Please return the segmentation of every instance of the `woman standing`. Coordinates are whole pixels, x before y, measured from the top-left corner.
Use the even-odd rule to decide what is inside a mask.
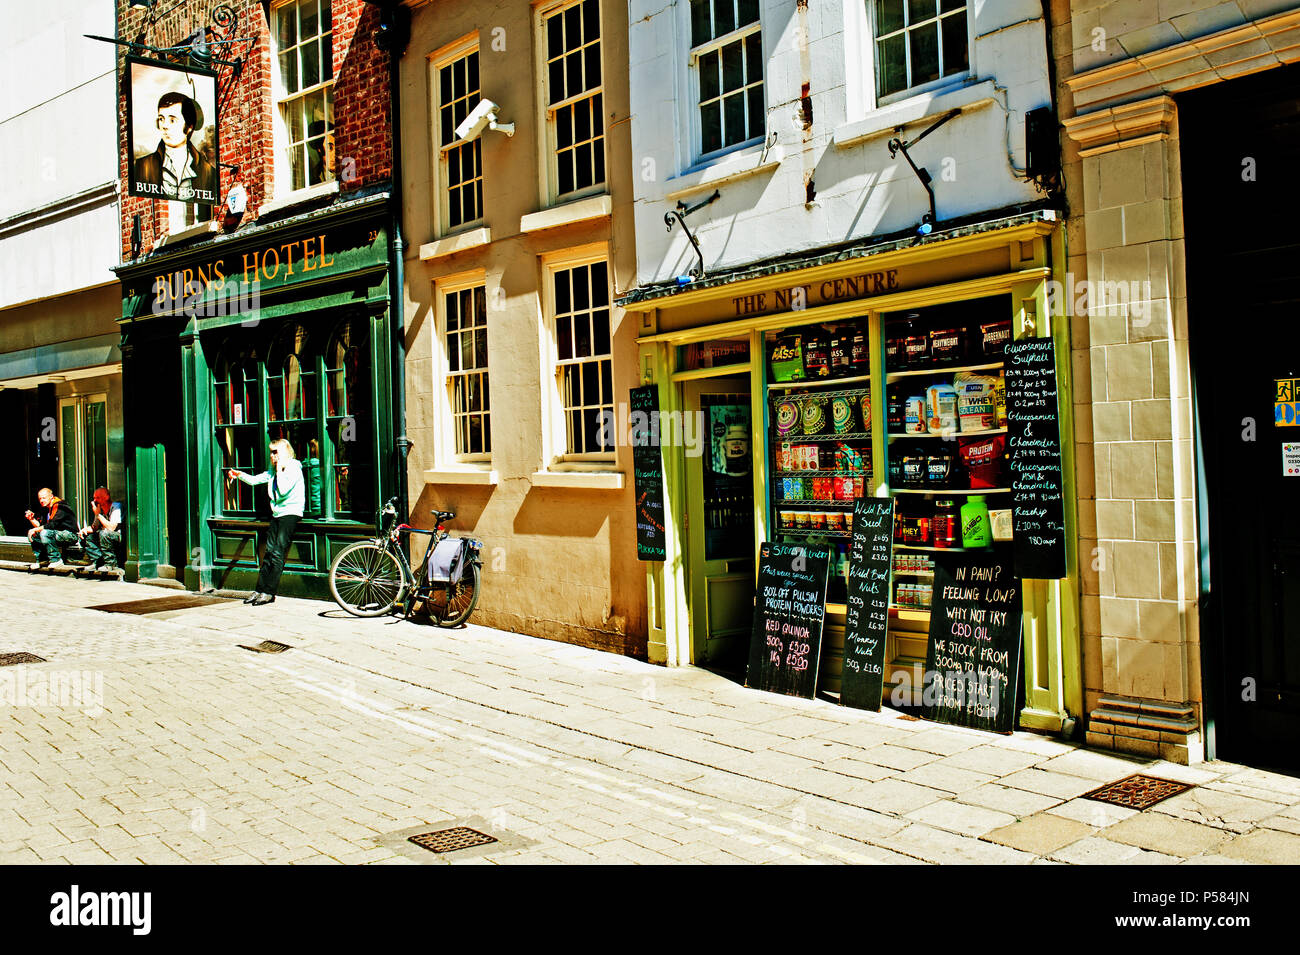
[[[255,606],[267,604],[274,601],[287,550],[295,528],[304,513],[305,493],[302,469],[289,442],[283,438],[270,443],[271,468],[253,477],[235,469],[227,470],[227,480],[237,479],[248,485],[270,484],[269,493],[272,515],[266,537],[264,553],[255,592],[244,601]]]

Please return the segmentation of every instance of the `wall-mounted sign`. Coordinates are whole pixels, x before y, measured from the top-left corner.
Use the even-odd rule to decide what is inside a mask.
[[[798,310],[828,303],[870,297],[896,291],[900,288],[898,269],[888,269],[803,285],[733,297],[734,315],[739,316],[757,315],[772,311]]]
[[[215,72],[130,57],[126,59],[127,81],[128,195],[147,198],[215,204],[219,196],[219,140],[217,116],[217,80]]]
[[[1066,575],[1065,523],[1055,355],[1052,338],[1032,338],[1007,345],[1005,378],[1015,547],[1015,573],[1021,578],[1058,579]]]
[[[645,561],[664,561],[666,552],[665,545],[663,468],[657,424],[652,428],[652,416],[658,416],[658,386],[651,384],[631,389],[629,405],[633,414],[640,413],[634,420],[633,437],[636,537],[638,559]]]
[[[1274,381],[1276,386],[1275,401],[1275,426],[1284,427],[1300,427],[1300,379],[1278,379]]]
[[[1283,476],[1290,477],[1300,477],[1300,442],[1286,442],[1282,444],[1283,468]]]

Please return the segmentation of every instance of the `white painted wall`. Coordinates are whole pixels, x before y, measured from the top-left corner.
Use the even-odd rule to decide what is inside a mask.
[[[68,198],[115,182],[118,176],[114,46],[87,39],[82,34],[114,35],[114,5],[103,0],[44,0],[40,3],[8,5],[5,31],[0,36],[0,244],[0,308],[115,281],[109,268],[119,262],[118,221],[112,198],[62,217],[56,211]]]
[[[690,204],[720,188],[721,198],[687,219],[699,237],[710,273],[775,256],[913,228],[929,208],[925,191],[901,155],[892,159],[886,146],[900,124],[904,140],[913,138],[954,105],[965,111],[910,150],[915,161],[933,175],[940,229],[944,220],[1040,199],[1041,193],[1012,169],[1025,167],[1024,114],[1050,102],[1046,31],[1040,0],[969,0],[970,72],[938,89],[879,106],[875,97],[874,52],[865,0],[761,0],[768,134],[778,138],[764,159],[761,145],[733,151],[701,167],[691,154],[694,116],[689,59],[689,0],[629,0],[632,131],[639,285],[669,279],[690,270],[695,256],[679,227],[666,232],[663,218],[679,198]],[[805,131],[800,112],[801,85],[810,84],[814,124]],[[806,179],[814,183],[815,201],[806,205]],[[728,174],[755,171],[726,182]]]

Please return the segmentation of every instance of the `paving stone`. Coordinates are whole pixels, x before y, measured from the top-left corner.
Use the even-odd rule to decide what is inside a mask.
[[[1086,750],[1074,750],[1038,764],[1038,768],[1045,771],[1063,773],[1097,781],[1097,785],[1121,779],[1139,773],[1147,772],[1148,760],[1132,760]]]
[[[940,766],[948,766],[996,776],[1005,776],[1043,762],[1044,758],[1038,754],[1008,749],[998,746],[982,745],[945,757],[933,765]]]
[[[1216,850],[1218,854],[1252,863],[1260,863],[1284,865],[1295,865],[1300,863],[1300,835],[1273,829],[1260,828],[1235,838]]]
[[[849,796],[843,797],[843,801],[882,812],[902,814],[939,800],[949,798],[949,794],[938,790],[896,779],[888,779],[868,784]]]
[[[1259,820],[1258,827],[1273,829],[1300,835],[1300,819],[1282,814],[1278,814]]]
[[[1086,837],[1054,851],[1051,855],[1053,859],[1072,864],[1085,865],[1134,865],[1177,864],[1183,861],[1180,857],[1145,850],[1136,846],[1115,842],[1098,835]]]
[[[1225,831],[1163,814],[1146,811],[1110,826],[1106,831],[1106,837],[1115,841],[1183,857],[1192,857],[1216,848],[1226,841],[1229,834]]]
[[[1015,817],[1007,813],[951,801],[939,801],[906,814],[906,818],[926,823],[933,826],[969,836],[979,836],[989,831],[1016,822]]]
[[[1019,818],[1029,816],[1061,803],[1057,797],[1044,795],[997,784],[988,784],[959,794],[957,798],[961,802],[1008,813]]]
[[[1102,829],[1135,815],[1139,810],[1090,799],[1074,799],[1050,808],[1047,812],[1077,821],[1098,829]]]
[[[1262,819],[1276,813],[1278,804],[1237,794],[1202,788],[1197,788],[1162,801],[1154,806],[1151,811],[1160,812],[1180,818],[1241,833],[1245,832]]]
[[[894,744],[883,744],[863,751],[859,757],[861,761],[873,763],[901,771],[907,771],[940,758],[936,754],[925,752]]]
[[[1096,781],[1072,775],[1047,771],[1037,768],[1029,768],[998,779],[1000,784],[1044,795],[1053,796],[1062,800],[1074,798],[1097,787]]]
[[[934,863],[953,863],[987,865],[1026,864],[1034,859],[1032,855],[1004,846],[996,845],[973,838],[948,832],[917,821],[879,843],[884,847]]]
[[[1064,846],[1091,835],[1094,830],[1089,826],[1071,819],[1046,813],[1039,813],[987,832],[981,837],[989,841],[1008,846],[1036,855],[1049,855]]]
[[[897,778],[955,794],[961,793],[991,782],[995,777],[982,773],[931,763],[903,773]]]

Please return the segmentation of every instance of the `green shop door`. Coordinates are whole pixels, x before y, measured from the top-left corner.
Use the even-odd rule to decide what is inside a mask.
[[[135,485],[135,515],[126,514],[128,525],[133,525],[136,531],[135,554],[138,564],[138,577],[147,579],[158,578],[158,565],[168,563],[168,537],[167,526],[165,449],[162,444],[135,448]]]
[[[686,447],[687,522],[689,594],[692,631],[692,662],[743,673],[752,621],[755,571],[752,428],[749,382],[744,376],[685,382],[683,412],[694,417],[695,427],[685,429],[688,435],[699,434],[698,445]]]

